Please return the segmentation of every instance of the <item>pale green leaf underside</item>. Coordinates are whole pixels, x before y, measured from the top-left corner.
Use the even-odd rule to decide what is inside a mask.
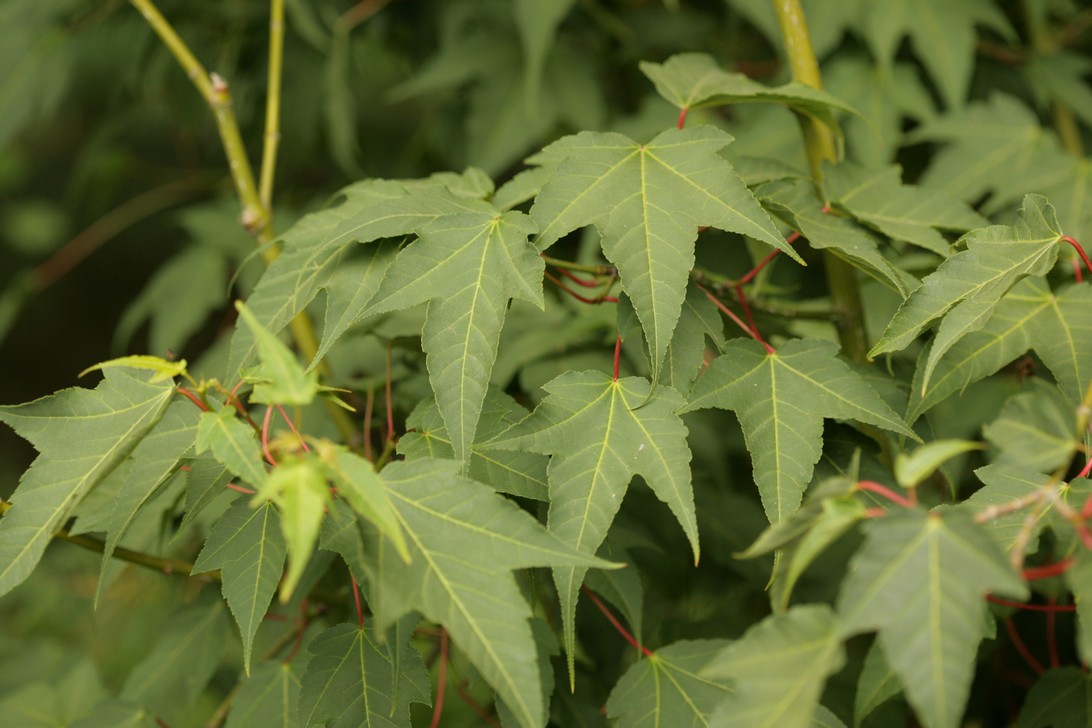
[[[902,305],[888,325],[881,339],[872,349],[870,356],[905,348],[932,322],[943,317],[924,368],[921,388],[926,392],[931,374],[941,357],[965,335],[981,328],[992,314],[1002,296],[1024,276],[1045,275],[1056,261],[1061,234],[1053,208],[1039,195],[1027,195],[1015,226],[996,225],[976,230],[963,237],[966,249],[945,260]]]
[[[702,676],[699,672],[728,645],[726,640],[679,641],[662,648],[632,665],[615,685],[606,704],[607,716],[623,725],[635,728],[661,728],[665,726],[706,726],[714,709],[719,702],[731,693],[730,681]]]
[[[844,658],[837,616],[825,605],[806,605],[770,616],[751,628],[738,640],[727,647],[701,671],[704,677],[731,681],[734,690],[717,708],[710,723],[713,728],[808,728],[811,724],[827,676],[841,668]]]
[[[23,475],[11,499],[12,507],[0,520],[0,596],[20,584],[33,571],[54,533],[84,496],[119,466],[163,415],[175,390],[170,383],[150,384],[119,369],[110,369],[95,390],[72,388],[24,405],[0,407],[0,421],[9,425],[39,451],[40,455]]]
[[[236,475],[255,487],[261,486],[268,476],[262,463],[260,447],[253,430],[235,416],[236,410],[231,407],[223,407],[217,412],[203,412],[200,419],[196,441],[196,448],[197,455],[210,450],[215,459]]]
[[[452,444],[455,460],[466,463],[469,459],[509,302],[516,298],[542,306],[543,261],[527,237],[535,230],[529,218],[520,212],[490,213],[447,215],[420,229],[420,238],[404,250],[393,263],[365,315],[407,308],[430,300],[422,338],[432,387]]]
[[[520,448],[554,456],[548,470],[550,501],[548,520],[550,532],[580,551],[593,554],[603,542],[634,475],[641,475],[658,497],[667,504],[686,533],[697,561],[699,550],[696,518],[690,475],[687,429],[676,413],[684,403],[676,391],[663,385],[651,391],[648,381],[633,377],[613,381],[606,373],[590,372],[567,372],[544,385],[548,395],[529,417],[488,444],[501,449]],[[579,590],[586,568],[555,568],[554,575],[561,601],[567,654],[572,660],[575,635],[573,622]]]
[[[795,513],[822,450],[823,418],[851,419],[917,438],[865,380],[837,357],[837,346],[830,342],[800,339],[785,342],[775,354],[768,354],[756,341],[737,339],[730,342],[691,391],[687,410],[715,407],[734,411],[741,424],[754,467],[754,477],[770,523],[777,523]]]
[[[286,547],[275,508],[268,500],[255,508],[250,508],[246,498],[240,497],[214,526],[193,567],[193,573],[200,573],[217,569],[221,570],[221,589],[240,630],[243,646],[244,668],[249,672],[254,635],[267,611],[282,575],[286,552]]]
[[[838,610],[843,618],[845,635],[877,629],[887,659],[905,687],[908,700],[927,728],[957,728],[963,712],[973,674],[975,652],[983,634],[984,592],[991,591],[1021,599],[1027,598],[1027,587],[986,532],[961,512],[949,511],[941,515],[906,510],[872,522],[866,526],[866,541],[854,556],[839,597]]]
[[[716,153],[733,140],[731,136],[713,127],[700,126],[665,131],[645,145],[620,134],[586,132],[563,138],[543,150],[549,160],[563,160],[537,197],[530,214],[539,225],[538,245],[543,250],[571,231],[594,223],[602,237],[603,254],[619,269],[622,287],[632,301],[646,335],[655,376],[658,372],[684,300],[687,280],[694,263],[694,245],[700,225],[748,235],[781,249],[800,262],[799,256],[781,238],[769,218],[728,162]]]

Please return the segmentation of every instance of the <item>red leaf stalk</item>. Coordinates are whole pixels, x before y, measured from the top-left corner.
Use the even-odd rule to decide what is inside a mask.
[[[1011,619],[1004,619],[1005,626],[1014,647],[1027,664],[1038,674],[1042,674],[1045,670],[1041,664],[1028,649],[1020,637]]]
[[[582,586],[582,590],[592,601],[617,631],[621,634],[624,639],[641,652],[644,656],[649,657],[653,656],[654,652],[637,641],[634,637],[619,621],[610,611],[597,595],[586,586]]]
[[[884,485],[871,481],[861,481],[857,483],[857,490],[863,490],[875,493],[884,497],[890,501],[905,508],[913,508],[915,504],[909,499],[900,495]]]
[[[430,724],[430,728],[438,728],[442,713],[446,689],[446,677],[448,657],[448,635],[445,629],[441,629],[440,636],[440,658],[437,693],[432,719]]]

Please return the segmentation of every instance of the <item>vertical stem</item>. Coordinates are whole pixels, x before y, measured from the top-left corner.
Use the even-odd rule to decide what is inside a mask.
[[[847,356],[856,361],[865,361],[869,349],[864,324],[864,318],[857,275],[853,267],[827,250],[823,256],[831,299],[835,317],[834,321],[843,350]],[[817,89],[822,88],[819,66],[811,44],[805,17],[799,0],[773,0],[788,62],[794,80]],[[815,118],[798,115],[802,129],[813,180],[822,197],[822,162],[835,161],[837,156],[833,132],[828,126]]]
[[[242,208],[241,222],[246,230],[255,236],[267,265],[278,257],[280,251],[271,244],[275,239],[269,207],[259,192],[232,107],[230,92],[227,82],[216,74],[207,71],[155,5],[154,0],[130,0],[131,4],[140,12],[181,66],[213,112],[235,186]],[[283,37],[283,0],[271,0],[271,37],[269,89],[266,122],[267,141],[263,158],[263,189],[271,199],[277,140],[269,141],[269,124],[272,116],[274,137],[278,134]],[[291,332],[301,354],[310,362],[318,351],[318,344],[311,321],[304,311],[290,322]],[[355,427],[344,411],[327,401],[327,410],[347,443],[355,436]]]
[[[259,186],[259,199],[268,216],[272,214],[272,196],[277,154],[280,137],[279,126],[284,35],[284,0],[271,0],[269,35],[270,39],[264,143]]]

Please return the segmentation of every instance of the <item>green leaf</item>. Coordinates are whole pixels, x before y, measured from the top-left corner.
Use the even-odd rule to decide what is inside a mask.
[[[4,695],[0,700],[0,715],[4,716],[5,724],[22,728],[51,728],[74,725],[79,717],[86,716],[96,704],[105,697],[105,690],[93,663],[85,657],[62,681],[34,682]]]
[[[384,483],[371,462],[342,448],[330,448],[324,452],[320,451],[320,456],[337,488],[338,496],[344,499],[355,512],[369,521],[392,543],[400,556],[406,561],[410,559],[407,544]]]
[[[915,449],[913,453],[900,452],[896,457],[895,468],[896,482],[904,489],[914,488],[929,477],[945,462],[961,454],[983,448],[980,443],[963,440],[948,439],[929,442]]]
[[[854,707],[854,726],[859,727],[874,710],[891,698],[901,693],[903,689],[896,674],[887,663],[879,642],[874,641],[866,654],[857,685]]]
[[[1043,279],[1027,278],[1018,283],[1003,297],[982,329],[968,334],[954,345],[936,365],[928,391],[922,394],[921,379],[923,367],[919,367],[915,377],[907,420],[913,422],[923,413],[965,387],[995,372],[1033,348],[1054,375],[1066,396],[1074,403],[1081,401],[1086,383],[1092,379],[1092,286],[1069,286],[1060,295],[1055,295]]]
[[[264,404],[308,405],[318,391],[317,372],[306,373],[290,349],[262,326],[251,312],[240,300],[235,305],[241,319],[250,330],[256,342],[260,364],[255,372],[244,378],[255,383],[250,399],[252,402]]]
[[[853,496],[857,484],[848,477],[835,477],[823,480],[811,489],[803,503],[791,516],[783,520],[769,524],[752,544],[744,551],[736,554],[736,558],[745,559],[755,558],[785,547],[807,535],[823,516],[827,509],[825,504],[828,499],[843,499]]]
[[[344,278],[335,276],[344,259],[356,266],[361,259],[349,253],[352,243],[368,243],[379,239],[406,235],[435,218],[447,214],[490,210],[489,206],[474,196],[483,194],[480,171],[468,170],[465,175],[438,174],[426,179],[409,182],[365,180],[342,189],[336,197],[340,202],[337,206],[305,216],[281,237],[283,244],[282,254],[267,268],[246,304],[261,325],[271,333],[278,334],[327,286],[335,286],[336,299],[349,307],[346,311],[333,310],[328,304],[327,321],[359,320],[358,308],[370,298],[365,292],[354,296],[343,293]],[[251,364],[257,353],[256,343],[250,327],[240,324],[234,333],[227,371],[232,374]],[[375,252],[374,271],[360,281],[362,289],[378,284],[393,252],[392,246],[382,246]],[[324,352],[334,342],[325,338],[322,344]],[[330,331],[331,337],[342,329],[334,324]]]
[[[172,379],[185,373],[187,364],[185,360],[173,361],[168,361],[159,357],[143,355],[134,355],[109,360],[89,367],[80,373],[78,377],[82,377],[88,373],[114,367],[123,367],[147,370],[155,372],[154,376],[147,381],[152,384]]]
[[[974,516],[998,508],[1005,509],[1039,491],[1049,483],[1050,477],[1037,471],[1008,465],[993,464],[974,470],[975,474],[984,485],[958,506]],[[1018,537],[1024,527],[1027,513],[1018,509],[989,520],[984,527],[1004,551],[1009,552],[1019,543]],[[1038,534],[1047,523],[1048,507],[1037,518],[1025,550],[1033,554],[1037,547]]]
[[[326,473],[320,462],[313,456],[293,457],[283,459],[262,485],[253,500],[257,504],[263,499],[271,500],[277,506],[281,516],[280,522],[288,555],[288,567],[280,588],[280,599],[282,603],[288,601],[300,579],[314,549],[325,510],[330,499],[330,493],[326,483]]]
[[[472,447],[468,475],[473,479],[491,486],[501,492],[542,501],[548,501],[547,470],[548,456],[521,450],[505,451],[475,443]],[[410,460],[423,458],[448,459],[453,457],[450,441],[434,400],[426,400],[417,407],[406,420],[407,433],[398,440],[398,452]],[[526,416],[528,412],[511,397],[491,387],[486,393],[477,440],[484,443],[495,437]]]
[[[865,4],[864,36],[880,62],[887,64],[893,63],[902,38],[909,36],[915,52],[940,90],[949,107],[962,107],[970,81],[974,63],[976,35],[975,24],[981,24],[1011,37],[1013,33],[1004,15],[989,0],[968,0],[955,3],[942,0],[891,0],[880,5]]]
[[[943,318],[925,364],[921,389],[926,392],[931,375],[941,357],[966,334],[981,328],[992,314],[1001,298],[1020,279],[1029,275],[1044,275],[1053,267],[1062,235],[1053,209],[1044,197],[1027,195],[1015,226],[996,225],[974,231],[961,238],[967,249],[945,260],[902,305],[887,327],[881,339],[869,353],[870,357],[905,348],[934,320]]]
[[[700,675],[702,670],[727,644],[727,640],[697,640],[677,642],[662,648],[633,664],[615,685],[606,704],[607,717],[629,727],[636,728],[667,726],[707,725],[715,706],[731,692],[729,681]]]
[[[210,604],[192,606],[179,611],[172,616],[144,657],[131,671],[120,693],[120,698],[138,703],[165,721],[176,724],[186,713],[212,677],[220,661],[228,637],[228,627],[222,603],[217,601]]]
[[[611,567],[609,563],[579,552],[545,530],[531,516],[484,485],[459,476],[459,464],[453,461],[420,460],[392,463],[381,471],[410,546],[411,563],[407,564],[390,549],[383,548],[373,533],[359,551],[359,566],[367,575],[378,630],[383,629],[402,615],[417,609],[428,619],[443,624],[454,641],[526,728],[541,725],[546,717],[533,638],[528,622],[531,612],[511,573],[512,569],[550,566]],[[351,530],[342,534],[353,539]]]
[[[1092,654],[1092,563],[1083,549],[1079,554],[1075,563],[1064,574],[1066,584],[1074,596],[1077,610],[1077,649],[1082,662],[1087,661]]]
[[[724,71],[710,55],[702,53],[683,53],[674,55],[662,64],[643,62],[639,64],[641,71],[654,83],[659,94],[676,107],[685,110],[738,103],[759,102],[785,105],[820,120],[837,132],[834,115],[837,111],[853,113],[853,109],[828,93],[794,81],[773,88],[756,82],[743,74]]]
[[[843,667],[844,658],[837,616],[825,605],[797,606],[786,612],[769,616],[749,629],[740,639],[727,647],[700,671],[705,678],[731,681],[733,688],[731,695],[720,702],[709,724],[716,728],[808,728],[811,724],[827,676]]]
[[[24,405],[0,406],[0,419],[32,444],[41,454],[25,473],[10,500],[12,506],[0,520],[0,596],[25,580],[36,566],[53,535],[84,496],[121,464],[163,415],[175,391],[173,387],[162,383],[153,385],[120,370],[106,370],[104,380],[93,390],[71,388]]]
[[[321,725],[330,728],[354,728],[358,726],[382,726],[392,728],[409,728],[410,702],[430,704],[429,678],[419,655],[405,640],[386,639],[378,640],[369,632],[353,624],[340,624],[327,630],[315,638],[308,649],[312,656],[303,675],[299,699],[299,718],[304,726]]]
[[[1078,667],[1067,667],[1048,671],[1042,675],[1029,692],[1020,714],[1017,728],[1080,728],[1092,722],[1092,679]]]
[[[202,413],[198,427],[195,449],[198,455],[210,450],[218,462],[253,486],[260,487],[268,477],[263,465],[260,448],[253,429],[235,417],[236,409],[227,405],[217,412],[208,412]]]
[[[250,676],[241,682],[239,690],[232,702],[231,710],[225,728],[251,728],[258,725],[264,728],[295,728],[298,724],[298,701],[300,689],[300,678],[296,671],[298,667],[295,662],[278,662],[262,662],[251,672]]]
[[[539,225],[538,247],[543,250],[571,231],[594,223],[602,237],[603,254],[619,269],[622,286],[633,303],[644,330],[656,379],[682,307],[688,276],[694,264],[694,245],[700,225],[748,235],[785,251],[791,258],[803,262],[778,234],[770,220],[728,162],[716,153],[733,140],[731,136],[709,126],[667,130],[645,145],[616,133],[583,133],[564,138],[548,146],[543,153],[563,160],[537,197],[530,213]]]
[[[823,418],[851,419],[917,438],[864,379],[837,357],[837,346],[830,342],[800,339],[788,341],[770,355],[756,341],[737,339],[730,341],[691,391],[687,411],[712,407],[734,410],[740,422],[754,466],[754,477],[770,523],[779,523],[796,511],[822,449]]]
[[[170,403],[160,420],[136,447],[129,458],[128,469],[116,469],[108,478],[124,477],[124,481],[111,505],[112,510],[95,599],[97,606],[102,596],[102,590],[107,581],[104,577],[114,551],[144,505],[176,471],[185,455],[190,452],[195,442],[199,412],[190,401],[176,399]]]
[[[756,187],[755,193],[767,208],[800,233],[812,248],[828,251],[866,273],[905,298],[918,283],[916,279],[887,260],[880,251],[878,240],[872,233],[852,220],[826,211],[823,202],[819,197],[811,180],[794,179],[769,182]]]
[[[250,675],[251,653],[254,636],[269,607],[284,567],[286,547],[275,510],[268,501],[252,509],[243,497],[236,501],[214,526],[194,564],[193,574],[221,569],[221,590],[240,629],[243,646],[244,670]]]
[[[419,230],[420,239],[405,249],[396,259],[369,307],[370,314],[402,309],[430,300],[421,343],[427,355],[430,381],[451,442],[455,459],[465,463],[469,460],[508,305],[515,298],[543,306],[541,283],[545,264],[527,238],[535,229],[527,215],[517,212],[499,213],[492,212],[445,216]]]
[[[1006,401],[999,416],[983,427],[983,437],[998,450],[994,463],[1001,465],[1007,464],[1044,472],[1049,472],[1065,465],[1072,459],[1077,442],[1074,429],[1072,408],[1066,404],[1055,385],[1036,379],[1029,381],[1028,390],[1010,396]]]
[[[906,688],[906,696],[927,728],[956,728],[963,713],[973,675],[974,656],[983,634],[984,592],[988,590],[1020,599],[1027,599],[1028,589],[984,530],[972,523],[967,515],[953,510],[940,515],[907,510],[872,521],[866,527],[866,539],[852,559],[837,602],[846,635],[877,629],[886,658]]]
[[[988,225],[988,221],[966,204],[941,192],[918,186],[902,184],[902,167],[894,165],[881,170],[868,169],[849,163],[825,165],[823,182],[832,206],[849,214],[864,224],[895,240],[906,241],[947,258],[950,246],[938,230],[963,232]]]
[[[641,475],[660,500],[667,504],[687,535],[696,561],[699,556],[698,534],[690,475],[686,427],[676,413],[684,403],[675,391],[663,385],[652,391],[647,380],[631,377],[617,380],[598,372],[568,372],[544,385],[548,395],[530,416],[490,443],[500,449],[520,448],[554,456],[548,470],[550,497],[548,527],[551,533],[581,552],[594,553],[604,540],[634,475]],[[576,604],[586,568],[557,568],[554,572],[565,629],[565,646],[571,673],[574,657]]]

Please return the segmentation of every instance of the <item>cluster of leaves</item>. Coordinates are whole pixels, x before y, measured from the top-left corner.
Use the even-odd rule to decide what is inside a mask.
[[[285,223],[264,271],[247,266],[247,249],[213,233],[229,214],[220,202],[186,208],[181,219],[195,242],[163,267],[120,320],[119,342],[147,327],[150,350],[100,363],[101,381],[0,410],[0,418],[39,453],[0,503],[0,619],[29,635],[0,634],[0,656],[22,674],[0,673],[0,712],[11,725],[148,726],[386,725],[549,725],[880,726],[915,720],[929,728],[954,728],[966,720],[1032,728],[1088,722],[1092,682],[1078,666],[1091,660],[1092,518],[1092,267],[1079,242],[1092,238],[1081,124],[1092,124],[1079,43],[1090,16],[1067,3],[917,0],[802,2],[827,91],[787,77],[754,79],[680,41],[714,14],[771,59],[794,59],[774,4],[732,0],[714,10],[658,1],[627,9],[569,2],[446,2],[435,20],[438,50],[386,97],[441,110],[421,134],[449,171],[396,180],[358,174],[381,135],[362,136],[349,78],[359,61],[398,50],[398,6],[368,1],[339,16],[323,3],[287,2],[289,27],[325,65],[326,138],[342,172],[363,178],[342,188],[325,207]],[[134,643],[120,649],[49,652],[65,636],[53,592],[79,595]],[[14,93],[32,73],[56,73],[80,48],[18,36],[0,92]],[[77,36],[79,26],[112,27],[74,1],[51,7],[19,1],[0,11]],[[642,73],[626,82],[656,96],[631,117],[608,106],[601,58],[618,56]],[[56,559],[78,552],[60,540],[102,553],[98,578],[89,589]],[[0,120],[0,147],[57,100],[27,92],[36,103]],[[0,311],[0,334],[41,278],[12,280]],[[361,23],[377,46],[359,51],[349,32]],[[443,105],[452,90],[467,92],[465,109]],[[148,32],[135,13],[116,32]],[[201,331],[212,314],[228,322],[221,332]],[[312,93],[306,73],[284,92]],[[821,135],[843,153],[822,160]]]

